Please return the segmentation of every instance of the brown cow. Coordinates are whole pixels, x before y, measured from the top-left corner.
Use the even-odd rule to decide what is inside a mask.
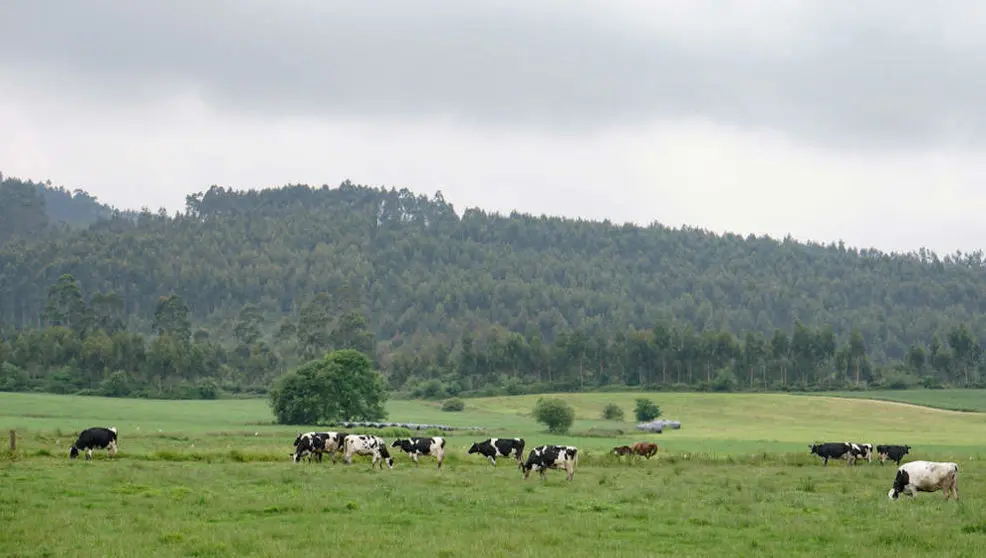
[[[638,442],[633,445],[632,449],[635,454],[646,457],[648,459],[657,453],[658,449],[658,445],[656,443],[648,442]]]
[[[632,455],[633,449],[629,446],[624,445],[616,447],[612,450],[615,455],[618,456],[628,455]]]

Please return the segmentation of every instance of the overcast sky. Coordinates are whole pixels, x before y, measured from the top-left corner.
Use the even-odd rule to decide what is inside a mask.
[[[973,2],[678,0],[405,1],[255,0],[91,1],[3,0],[0,14],[0,172],[86,190],[117,207],[182,209],[185,195],[216,185],[256,189],[293,183],[338,185],[342,180],[432,194],[440,189],[460,212],[468,207],[671,225],[829,241],[890,250],[933,249],[941,253],[986,248],[986,4]]]

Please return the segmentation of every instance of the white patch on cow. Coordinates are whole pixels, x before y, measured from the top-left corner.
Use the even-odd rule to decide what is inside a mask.
[[[117,434],[117,430],[115,426],[111,427],[110,427],[107,429],[111,431],[115,434]]]
[[[114,440],[115,441],[111,441],[108,445],[108,454],[111,456],[115,456],[117,452],[118,448],[117,446],[117,442]]]

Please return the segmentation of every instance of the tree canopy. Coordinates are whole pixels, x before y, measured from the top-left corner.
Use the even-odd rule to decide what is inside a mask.
[[[389,388],[422,396],[591,389],[610,385],[670,389],[826,389],[838,387],[983,384],[986,282],[982,253],[939,255],[927,250],[904,254],[764,237],[717,234],[691,227],[637,226],[513,213],[505,215],[470,208],[459,214],[440,192],[430,197],[402,190],[358,186],[346,181],[337,188],[292,185],[258,191],[235,191],[217,186],[188,196],[184,212],[121,212],[107,206],[91,221],[95,199],[80,190],[68,198],[51,195],[51,186],[5,177],[0,186],[0,266],[0,384],[20,389],[120,391],[122,385],[147,395],[224,391],[267,391],[278,376],[338,348],[362,351],[385,376]],[[56,218],[45,200],[65,202]]]

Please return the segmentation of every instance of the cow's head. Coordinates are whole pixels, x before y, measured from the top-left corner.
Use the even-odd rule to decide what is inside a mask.
[[[73,459],[77,458],[79,454],[79,450],[73,445],[70,449],[69,455],[71,459]]]
[[[633,449],[628,446],[624,445],[616,447],[612,450],[614,454],[618,456],[622,455],[626,455],[630,454]]]
[[[396,448],[400,448],[406,451],[410,448],[410,440],[398,438],[389,447]]]
[[[888,498],[891,500],[897,500],[906,487],[909,483],[909,475],[905,469],[898,469],[893,485],[888,494]]]
[[[542,453],[539,448],[534,448],[528,455],[526,462],[520,464],[520,469],[523,473],[524,479],[528,478],[531,471],[540,461]]]
[[[479,448],[480,443],[473,443],[469,449],[467,453],[470,454],[477,453],[480,451]]]
[[[295,451],[291,454],[294,462],[296,463],[309,454],[312,453],[314,444],[313,436],[307,434],[299,435],[295,442]]]
[[[381,456],[387,464],[389,468],[393,469],[394,460],[387,449],[386,445],[382,444],[379,449],[380,454]]]

